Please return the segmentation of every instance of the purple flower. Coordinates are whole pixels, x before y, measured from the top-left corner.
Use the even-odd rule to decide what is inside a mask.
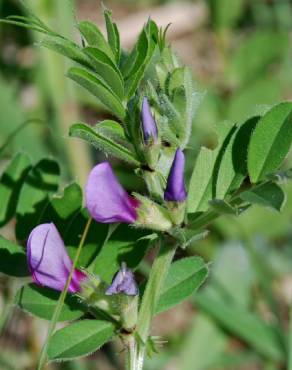
[[[139,201],[130,196],[123,188],[118,181],[113,172],[111,166],[108,162],[104,162],[95,166],[90,173],[88,179],[85,189],[86,203],[87,208],[92,218],[101,223],[113,223],[117,222],[126,223],[134,223],[137,218],[136,208],[139,206]]]
[[[39,225],[32,230],[29,236],[27,244],[27,259],[29,268],[35,283],[39,285],[48,287],[57,290],[62,291],[64,288],[72,267],[72,261],[68,255],[63,241],[57,229],[53,223],[49,223]],[[72,276],[68,291],[74,293],[80,291],[80,282],[87,277],[84,273],[76,269],[75,269]]]
[[[138,295],[138,287],[133,274],[131,270],[127,269],[126,265],[123,263],[120,270],[118,272],[115,276],[110,286],[106,291],[106,295],[113,295],[122,293],[130,296],[134,296]]]
[[[164,194],[164,198],[166,201],[181,202],[185,201],[187,194],[185,186],[184,177],[184,173],[185,159],[183,151],[179,147],[175,154],[175,155],[170,171],[168,178],[167,183],[166,189]]]
[[[152,142],[156,142],[158,138],[158,134],[157,127],[156,123],[152,114],[150,108],[148,101],[146,97],[143,98],[142,107],[141,118],[142,124],[142,128],[144,143],[147,145],[151,143],[152,140]]]

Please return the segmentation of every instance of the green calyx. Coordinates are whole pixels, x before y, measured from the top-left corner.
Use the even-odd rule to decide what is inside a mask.
[[[154,202],[148,198],[136,193],[134,193],[135,198],[139,200],[140,204],[141,205],[137,208],[137,212],[138,216],[135,224],[136,226],[154,230],[159,231],[166,231],[170,230],[172,226],[172,222],[168,212],[165,208]]]

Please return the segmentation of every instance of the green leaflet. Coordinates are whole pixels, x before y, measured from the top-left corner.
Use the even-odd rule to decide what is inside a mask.
[[[136,166],[139,166],[139,162],[131,151],[122,145],[110,138],[97,131],[93,128],[88,125],[81,123],[76,123],[70,127],[69,135],[73,137],[77,137],[87,141],[94,146],[104,151],[109,154]]]
[[[233,126],[227,122],[222,122],[218,127],[218,139],[219,143],[213,151],[202,146],[199,152],[191,178],[189,186],[188,201],[188,211],[189,213],[207,210],[209,206],[209,201],[216,197],[216,186],[222,158],[223,158],[225,151],[235,131],[235,126]]]
[[[129,100],[133,96],[139,85],[150,62],[155,50],[156,46],[152,36],[153,31],[151,27],[149,21],[143,29],[132,51],[126,60],[122,67],[122,72],[124,77],[125,83],[126,95]]]
[[[88,57],[78,45],[71,41],[63,37],[59,36],[47,36],[42,40],[40,44],[45,47],[54,51],[80,64],[85,67],[92,68],[92,63]]]
[[[104,11],[104,15],[106,26],[107,31],[108,43],[115,57],[117,65],[119,64],[120,56],[121,53],[120,40],[119,32],[116,25],[112,20],[112,14],[109,10],[105,9]]]
[[[248,176],[247,165],[248,148],[251,136],[259,120],[259,117],[252,117],[236,128],[234,126],[234,132],[225,149],[222,155],[216,181],[216,198],[220,199],[224,199],[226,195],[238,189],[243,181]]]
[[[48,349],[48,358],[50,361],[55,360],[70,360],[79,357],[88,355],[99,349],[104,344],[111,339],[114,334],[115,328],[113,324],[107,321],[95,320],[80,320],[64,328],[57,331],[51,338]]]
[[[285,203],[286,197],[284,192],[277,184],[271,183],[264,183],[240,194],[240,198],[245,201],[251,203],[269,207],[280,212]]]
[[[203,211],[207,210],[208,206],[208,202],[212,199],[212,176],[218,152],[218,149],[212,150],[202,147],[197,158],[193,173],[190,181],[187,204],[188,204],[188,212],[190,213],[198,211]]]
[[[17,293],[13,302],[25,311],[30,313],[36,316],[50,321],[52,317],[57,304],[60,293],[54,290],[38,286],[34,284],[29,284],[22,287]],[[74,320],[80,318],[84,313],[84,307],[81,305],[76,297],[72,295],[68,295],[62,308],[61,315],[60,313],[59,321],[63,321]]]
[[[170,268],[164,283],[156,309],[156,314],[167,310],[183,301],[193,294],[205,280],[208,274],[208,269],[202,258],[198,257],[187,257],[179,260],[173,263]]]
[[[159,98],[160,108],[162,112],[163,115],[167,117],[167,121],[166,124],[172,132],[172,133],[175,137],[179,145],[181,138],[183,134],[183,128],[182,124],[183,118],[181,114],[172,103],[169,98],[166,94],[160,94]],[[168,129],[163,129],[166,130]]]
[[[106,83],[115,94],[123,101],[124,95],[124,84],[123,79],[119,70],[107,55],[102,51],[96,48],[88,47],[83,49],[85,54],[88,55],[91,62],[94,68],[94,70]]]
[[[201,98],[201,94],[194,88],[191,70],[187,67],[182,67],[174,69],[167,82],[166,90],[167,89],[172,103],[175,108],[179,113],[180,117],[180,123],[179,121],[180,131],[179,129],[180,137],[180,147],[185,148],[188,143],[191,133],[192,126],[195,110],[199,103]]]
[[[106,84],[103,79],[102,79],[96,74],[91,73],[84,69],[78,68],[70,68],[68,72],[68,77],[83,87],[99,99],[112,114],[116,115],[119,119],[123,120],[125,116],[125,110],[120,100],[110,88]]]
[[[221,214],[229,214],[236,215],[237,213],[237,209],[233,207],[228,203],[225,201],[221,199],[211,199],[213,200],[209,201],[210,206],[217,212]]]
[[[93,23],[88,21],[81,21],[78,25],[79,30],[87,42],[89,46],[91,46],[97,48],[103,52],[116,64],[114,55],[111,49],[104,36],[97,26]]]
[[[116,140],[121,143],[124,143],[124,145],[128,145],[128,141],[123,127],[118,122],[111,120],[106,120],[98,122],[94,127],[94,130],[101,133],[102,134],[111,138],[114,140]]]
[[[249,176],[252,183],[255,183],[265,178],[265,176],[277,170],[285,158],[290,148],[292,139],[292,103],[287,102],[276,105],[261,118],[256,127],[251,138],[248,153],[248,161],[247,163]]]

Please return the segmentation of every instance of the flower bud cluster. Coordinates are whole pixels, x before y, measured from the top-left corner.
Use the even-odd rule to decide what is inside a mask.
[[[184,218],[185,206],[187,195],[184,179],[185,158],[182,150],[178,148],[175,153],[166,184],[164,192],[164,204],[161,205],[146,197],[136,194],[130,196],[123,188],[115,176],[110,164],[107,162],[100,163],[93,168],[89,175],[85,190],[86,200],[86,204],[90,214],[97,222],[106,223],[112,223],[116,222],[125,223],[129,223],[137,226],[159,231],[165,231],[169,230],[174,226],[181,224]],[[151,170],[153,172],[159,156],[161,142],[159,138],[159,132],[153,115],[150,108],[148,100],[145,96],[142,101],[141,116],[142,143],[144,148],[145,157]]]

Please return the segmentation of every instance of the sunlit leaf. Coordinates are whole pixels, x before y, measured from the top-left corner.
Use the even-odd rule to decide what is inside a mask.
[[[115,62],[115,58],[113,53],[111,49],[104,36],[97,26],[93,23],[88,21],[83,21],[79,22],[78,27],[82,35],[85,39],[87,41],[88,45],[99,49],[105,53],[111,60]]]
[[[103,150],[108,154],[118,158],[127,162],[134,165],[139,166],[139,161],[135,157],[135,155],[127,148],[115,141],[109,137],[101,133],[100,130],[96,130],[92,127],[88,125],[81,123],[76,123],[70,127],[69,135],[73,137],[77,137],[85,140],[97,148]]]
[[[264,206],[272,208],[280,212],[285,202],[286,198],[284,191],[276,184],[272,183],[265,183],[267,184],[262,184],[244,192],[240,194],[240,198],[247,202],[254,204],[258,204]]]
[[[89,355],[97,350],[108,341],[109,341],[114,334],[115,328],[112,323],[106,321],[96,320],[80,320],[64,328],[57,331],[52,337],[49,342],[48,355],[49,360],[69,360],[78,357]]]
[[[277,170],[285,158],[290,148],[292,139],[292,103],[286,102],[275,106],[261,118],[256,127],[251,138],[248,153],[248,170],[251,181],[254,183],[264,179],[266,175]]]
[[[125,115],[125,110],[119,98],[115,95],[101,78],[96,74],[91,73],[84,69],[78,68],[70,68],[68,72],[68,77],[70,78],[83,87],[99,99],[112,114],[117,116],[118,118],[123,119]]]
[[[190,257],[188,258],[180,259],[172,264],[169,271],[163,286],[159,300],[156,309],[156,314],[167,310],[183,301],[193,294],[205,280],[208,274],[208,269],[202,258],[198,257]]]
[[[47,288],[38,286],[34,284],[29,284],[24,286],[18,291],[14,300],[15,304],[19,306],[23,310],[43,319],[50,320],[52,317],[58,301],[60,293],[54,290]],[[59,321],[65,321],[74,320],[80,317],[84,314],[84,308],[79,302],[77,298],[72,295],[67,295],[67,297],[64,304],[63,304],[61,313],[59,317]]]

